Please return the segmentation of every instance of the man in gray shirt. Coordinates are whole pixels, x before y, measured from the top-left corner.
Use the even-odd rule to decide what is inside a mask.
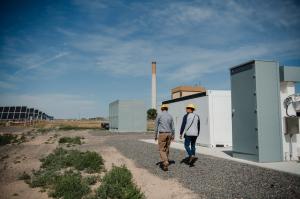
[[[164,104],[161,107],[162,113],[159,114],[156,119],[155,124],[155,141],[158,139],[159,150],[160,156],[162,162],[162,166],[161,164],[163,170],[166,171],[168,170],[169,162],[169,157],[168,159],[169,153],[169,149],[171,141],[174,140],[174,136],[175,132],[173,119],[171,115],[167,112],[168,110],[168,106]]]

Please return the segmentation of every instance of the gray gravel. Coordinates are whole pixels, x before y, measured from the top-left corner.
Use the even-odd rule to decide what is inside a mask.
[[[156,145],[142,142],[137,140],[148,136],[128,135],[124,136],[121,135],[117,136],[113,136],[107,140],[107,144],[116,148],[124,155],[129,158],[134,160],[139,167],[145,168],[154,174],[164,179],[175,178],[184,186],[192,190],[200,196],[208,198],[300,198],[300,176],[297,176],[285,173],[249,165],[232,161],[205,155],[198,155],[199,160],[195,163],[195,167],[190,167],[184,163],[180,163],[185,154],[182,150],[171,149],[170,154],[170,159],[175,161],[175,164],[171,164],[168,172],[164,172],[156,164],[159,160],[158,149]]]

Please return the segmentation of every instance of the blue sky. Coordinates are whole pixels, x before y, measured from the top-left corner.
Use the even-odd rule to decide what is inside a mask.
[[[230,89],[229,68],[242,62],[254,59],[276,60],[285,65],[300,65],[300,4],[295,1],[237,1],[233,0],[165,1],[107,1],[103,0],[35,1],[1,1],[0,14],[0,105],[17,105],[22,104],[39,108],[58,118],[71,118],[101,116],[108,116],[108,103],[117,99],[143,99],[150,108],[151,76],[151,61],[157,60],[158,84],[158,102],[169,99],[171,88],[181,85],[191,85],[200,84],[209,89]]]

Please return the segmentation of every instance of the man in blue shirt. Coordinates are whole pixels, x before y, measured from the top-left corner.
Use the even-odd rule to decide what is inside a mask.
[[[185,133],[184,136],[185,140],[184,141],[184,145],[187,153],[188,155],[189,163],[191,166],[196,159],[195,156],[196,147],[195,146],[198,135],[199,137],[200,127],[200,118],[197,114],[193,113],[195,109],[195,105],[193,104],[189,104],[186,106],[186,110],[187,114],[185,115],[184,115],[181,127],[180,134],[180,139],[182,139],[183,133]]]
[[[171,115],[168,112],[168,106],[164,104],[160,107],[162,112],[157,116],[155,123],[155,141],[158,139],[159,150],[160,156],[162,163],[162,168],[165,172],[166,171],[168,170],[169,162],[169,157],[168,159],[169,154],[169,150],[171,141],[174,140],[174,136],[175,132],[173,119]]]

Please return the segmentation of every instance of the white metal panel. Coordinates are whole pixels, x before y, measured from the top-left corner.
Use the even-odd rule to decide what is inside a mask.
[[[197,140],[197,144],[208,147],[215,147],[216,144],[232,146],[232,139],[231,116],[231,98],[230,91],[222,91],[208,90],[207,93],[208,96],[197,97],[197,98],[173,102],[169,104],[169,113],[173,116],[175,127],[175,139],[179,142],[179,137],[180,129],[183,117],[186,113],[185,108],[188,103],[195,103],[197,110],[194,112],[200,116],[200,134]]]
[[[146,109],[143,101],[135,100],[118,100],[114,102],[112,102],[109,106],[110,131],[125,132],[145,132],[146,130],[147,125],[146,120],[147,116],[146,115]]]
[[[188,103],[194,103],[197,107],[196,113],[200,116],[201,128],[201,132],[200,134],[202,142],[209,142],[209,136],[208,138],[209,133],[208,124],[208,120],[207,113],[208,113],[207,106],[207,101],[208,103],[207,96],[206,96],[202,97],[193,99],[176,102],[169,104],[169,113],[173,116],[175,128],[175,140],[180,141],[179,137],[180,135],[180,130],[182,122],[183,117],[186,113],[186,109],[185,108]],[[197,142],[199,142],[200,138],[198,138]]]
[[[232,146],[232,132],[231,111],[231,95],[230,91],[209,91],[209,102],[210,126],[212,138],[212,143],[215,147],[217,145]]]

